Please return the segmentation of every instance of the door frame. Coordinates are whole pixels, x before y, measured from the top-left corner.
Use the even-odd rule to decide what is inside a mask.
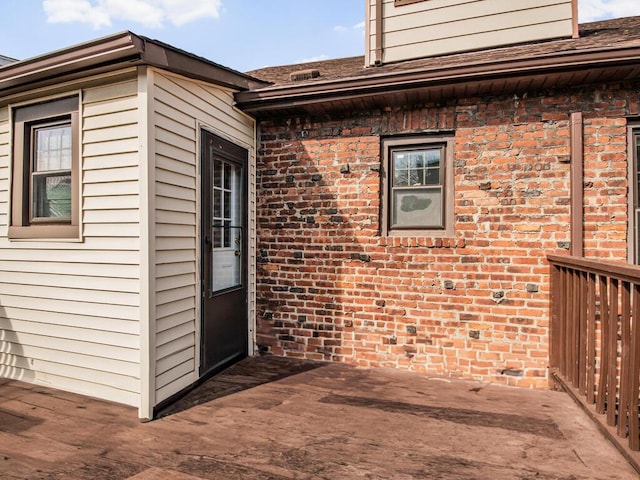
[[[247,300],[246,304],[247,312],[247,356],[254,356],[256,351],[255,328],[255,298],[256,294],[255,275],[256,261],[255,254],[256,248],[255,207],[256,189],[255,182],[256,172],[255,145],[243,142],[206,123],[198,122],[197,127],[196,149],[197,153],[196,178],[196,291],[195,366],[195,372],[201,381],[216,372],[201,374],[202,357],[203,297],[206,293],[202,280],[203,245],[202,236],[202,217],[203,213],[202,194],[202,171],[203,165],[202,144],[203,130],[247,150],[248,154],[246,170],[247,180],[247,187],[244,195],[247,211],[247,258],[246,262],[247,276]],[[253,137],[256,140],[256,130],[254,122]]]

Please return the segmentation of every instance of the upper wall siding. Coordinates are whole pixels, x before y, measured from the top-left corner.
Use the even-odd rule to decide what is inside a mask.
[[[383,31],[383,62],[391,62],[437,55],[461,51],[475,50],[509,44],[514,44],[551,38],[570,37],[573,32],[571,0],[529,0],[516,2],[509,0],[432,0],[396,7],[393,0],[384,0],[382,5]],[[370,0],[367,59],[368,64],[374,64],[376,59],[376,0]]]
[[[233,91],[154,71],[154,96],[153,107],[155,150],[155,206],[156,336],[156,404],[194,383],[198,376],[198,349],[197,326],[199,305],[198,226],[199,125],[207,126],[214,132],[244,147],[255,145],[253,121],[233,108]],[[250,147],[252,193],[255,183],[255,175],[253,166],[254,150]],[[255,271],[253,273],[251,286],[255,284]],[[255,227],[251,235],[255,239]]]
[[[135,406],[139,405],[139,269],[139,211],[137,167],[138,158],[136,80],[82,90],[82,225],[83,241],[10,241],[7,237],[10,157],[9,110],[3,107],[0,113],[0,376],[56,387]]]

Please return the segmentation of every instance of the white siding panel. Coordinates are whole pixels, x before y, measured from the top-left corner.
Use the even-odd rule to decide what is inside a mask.
[[[188,362],[192,362],[195,357],[195,350],[194,346],[189,348],[181,351],[170,355],[170,356],[160,359],[158,359],[157,368],[159,376],[159,383],[164,385],[168,382],[163,383],[160,379],[160,376],[175,367],[175,365],[179,365]],[[170,376],[169,380],[172,378]]]
[[[15,284],[22,285],[27,285],[50,286],[71,289],[79,289],[93,290],[101,292],[108,288],[110,292],[116,292],[139,293],[139,282],[137,279],[123,278],[108,278],[91,276],[75,275],[58,275],[46,274],[41,272],[36,275],[29,273],[14,271],[0,271],[0,277],[5,283],[9,280]]]
[[[102,345],[109,346],[118,343],[117,348],[125,348],[133,350],[138,348],[138,341],[136,335],[129,335],[112,332],[96,331],[88,329],[84,329],[43,322],[0,319],[0,326],[5,330],[19,334],[25,333],[43,341],[33,343],[44,347],[48,346],[53,349],[63,350],[62,345],[69,345],[70,341],[93,343],[92,355],[99,356],[103,356],[101,349]],[[46,329],[46,340],[41,338],[43,329]],[[76,344],[73,348],[77,348]]]
[[[19,344],[10,344],[16,348],[5,353],[21,352],[23,360],[28,358],[45,362],[53,362],[65,365],[81,365],[85,368],[100,373],[111,373],[136,378],[138,374],[139,367],[137,361],[129,362],[115,359],[82,354],[66,350],[55,350],[29,345],[23,341]]]
[[[194,313],[193,309],[188,309],[183,311],[172,314],[162,318],[158,319],[157,327],[157,331],[160,332],[166,331],[172,329],[176,327],[193,321],[193,317]],[[193,296],[193,293],[190,294]]]
[[[82,91],[81,132],[82,202],[82,242],[12,241],[6,238],[10,141],[7,109],[0,109],[0,353],[0,375],[94,396],[131,405],[139,405],[140,319],[139,186],[138,182],[137,95],[136,80],[88,88]]]
[[[193,286],[195,283],[194,274],[188,274],[184,275],[175,275],[168,277],[162,278],[158,278],[156,282],[156,288],[158,293],[186,286]]]
[[[68,263],[55,262],[5,261],[0,259],[0,270],[5,271],[26,272],[40,274],[69,275],[92,276],[99,277],[107,279],[112,278],[139,279],[139,269],[138,265],[103,265],[87,263],[78,263],[74,264]],[[104,252],[96,252],[99,254]]]
[[[190,212],[196,212],[196,203],[192,200],[184,200],[177,198],[172,198],[167,196],[157,195],[156,200],[156,207],[165,211]]]
[[[125,125],[132,129],[136,127],[138,119],[138,112],[134,109],[128,110],[115,112],[93,117],[85,117],[84,122],[84,131],[88,133],[94,130]]]
[[[16,320],[33,321],[38,321],[38,323],[45,323],[101,331],[119,333],[129,335],[137,335],[139,330],[138,323],[130,320],[111,318],[107,323],[100,317],[91,315],[76,315],[65,313],[47,312],[46,316],[42,316],[42,312],[32,309],[9,307],[4,308],[6,316]]]
[[[187,360],[158,375],[156,380],[158,389],[164,387],[176,380],[176,378],[180,378],[192,373],[195,369],[194,356],[195,358],[195,349],[191,348],[185,352],[190,354]],[[165,368],[170,364],[172,364],[184,357],[184,355],[176,354],[172,356],[172,361],[161,362],[163,361],[161,359],[159,363]]]
[[[122,153],[116,156],[97,156],[84,158],[83,167],[83,171],[96,170],[101,170],[117,168],[137,166],[139,158],[137,152],[130,152],[128,153]]]
[[[3,342],[6,342],[8,349],[10,344],[17,346],[27,345],[50,349],[58,351],[68,351],[89,356],[97,356],[135,363],[139,361],[139,353],[137,347],[133,348],[119,347],[103,343],[99,344],[82,340],[50,337],[44,336],[40,333],[34,334],[12,330],[5,330]],[[15,356],[17,356],[18,349],[13,350]]]
[[[139,204],[139,198],[137,194],[131,194],[129,195],[120,195],[109,198],[109,210],[130,209],[136,209]],[[104,199],[101,197],[85,197],[83,200],[83,210],[104,210],[105,206]]]
[[[136,307],[139,303],[139,297],[138,293],[131,293],[110,291],[108,297],[101,291],[84,288],[80,289],[54,286],[35,285],[11,283],[0,282],[0,291],[5,295],[23,296],[30,297],[38,297],[41,299],[64,300],[81,303],[104,304],[114,304],[120,306],[131,306]],[[11,280],[16,281],[12,277]]]

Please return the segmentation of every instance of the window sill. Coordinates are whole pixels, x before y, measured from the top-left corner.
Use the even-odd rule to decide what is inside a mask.
[[[11,240],[53,240],[76,241],[81,241],[79,225],[31,225],[29,226],[10,226],[8,229],[8,238]]]

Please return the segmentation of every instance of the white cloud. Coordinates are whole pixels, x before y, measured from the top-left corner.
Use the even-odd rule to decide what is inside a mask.
[[[331,57],[325,54],[321,54],[321,55],[316,56],[303,59],[295,63],[306,63],[322,61],[327,60]]]
[[[168,22],[174,25],[179,26],[203,18],[219,18],[222,0],[43,0],[43,7],[49,23],[88,23],[95,29],[111,26],[112,22],[118,20],[138,23],[148,27],[161,27]]]
[[[578,10],[580,23],[604,19],[640,15],[640,2],[637,0],[579,0]]]
[[[351,27],[347,27],[343,25],[337,25],[333,27],[333,31],[338,32],[346,32],[352,30],[360,30],[364,31],[365,23],[364,21],[363,21],[356,24]]]

